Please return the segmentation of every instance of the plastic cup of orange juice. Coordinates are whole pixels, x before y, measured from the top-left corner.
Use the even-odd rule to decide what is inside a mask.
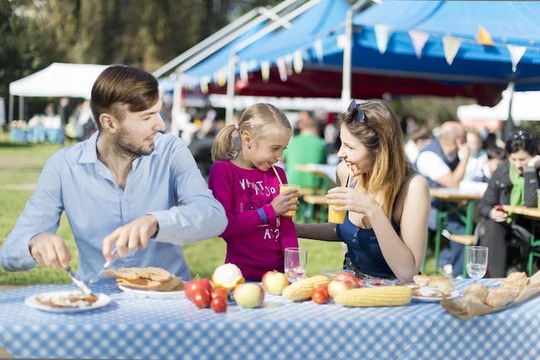
[[[298,189],[301,187],[297,185],[287,184],[281,184],[280,187],[280,193],[282,193],[290,189]],[[296,208],[292,209],[283,214],[283,216],[292,217],[294,217],[296,214]],[[293,199],[298,201],[298,197],[294,197]]]
[[[328,221],[332,223],[341,224],[345,223],[344,222],[346,212],[344,211],[339,211],[334,209],[339,208],[343,206],[339,204],[329,204],[328,207]]]

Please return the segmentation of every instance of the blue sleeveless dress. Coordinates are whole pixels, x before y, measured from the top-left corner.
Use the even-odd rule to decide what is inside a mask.
[[[396,278],[394,274],[383,257],[379,244],[373,229],[365,229],[358,227],[351,222],[347,214],[344,223],[336,225],[336,231],[338,236],[347,246],[347,251],[344,264],[345,269],[353,270],[373,277],[386,278]],[[395,230],[399,233],[399,226],[392,219],[392,224]]]

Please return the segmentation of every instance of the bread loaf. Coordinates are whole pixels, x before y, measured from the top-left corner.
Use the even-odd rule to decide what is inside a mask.
[[[506,288],[511,290],[514,298],[518,296],[528,283],[528,279],[527,275],[523,272],[516,272],[508,275],[506,279],[503,282],[502,287]]]
[[[471,301],[480,303],[484,303],[485,300],[488,294],[488,290],[486,286],[480,283],[475,283],[469,286],[468,286],[464,292],[462,297],[464,301]]]
[[[505,306],[509,304],[513,301],[514,297],[514,292],[510,289],[502,286],[497,288],[491,289],[488,294],[484,302],[489,306],[493,308],[500,308]]]

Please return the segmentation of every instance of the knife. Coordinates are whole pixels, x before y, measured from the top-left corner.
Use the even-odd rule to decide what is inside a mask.
[[[91,289],[81,280],[80,280],[72,270],[70,266],[68,266],[65,268],[72,281],[86,294],[93,295],[93,293]]]
[[[97,281],[104,273],[108,268],[118,257],[117,258],[116,247],[111,253],[113,256],[111,260],[106,262],[105,263],[103,267],[89,282],[89,284],[91,284]]]

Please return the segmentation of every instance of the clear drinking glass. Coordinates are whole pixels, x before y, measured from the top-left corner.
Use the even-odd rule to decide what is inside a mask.
[[[294,247],[290,247],[284,249],[284,271],[289,281],[292,283],[304,278],[307,276],[307,259],[308,251],[305,249]]]
[[[485,275],[487,270],[488,256],[488,248],[484,246],[468,246],[467,249],[467,272],[470,278],[471,278],[476,282],[480,279]]]

